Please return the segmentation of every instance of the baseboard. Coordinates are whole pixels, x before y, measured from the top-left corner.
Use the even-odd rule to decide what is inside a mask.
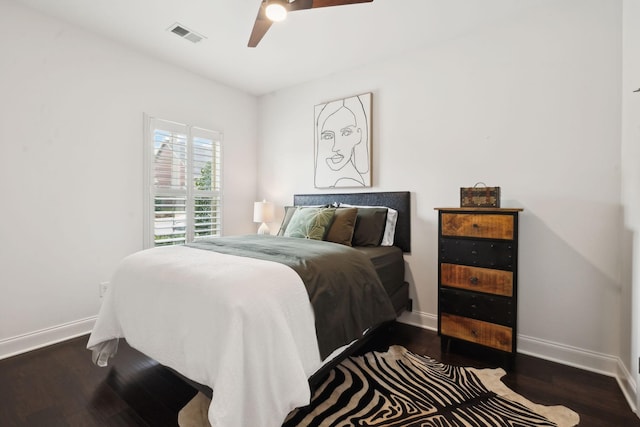
[[[430,330],[437,331],[437,316],[432,314],[422,312],[418,312],[414,310],[410,312],[406,311],[400,316],[397,318],[398,322]]]
[[[619,360],[617,373],[616,378],[619,385],[629,405],[634,412],[638,415],[638,409],[636,404],[637,394],[638,393],[636,381],[624,365],[621,360]]]
[[[92,330],[96,317],[95,316],[78,320],[25,334],[0,340],[0,360],[41,348],[79,336],[87,334]]]
[[[612,377],[616,377],[618,369],[619,358],[618,357],[579,348],[555,342],[527,336],[523,335],[518,335],[518,352],[551,361],[597,373]]]
[[[619,357],[604,354],[553,342],[520,335],[518,339],[519,352],[543,359],[552,361],[566,365],[601,374],[615,378],[631,409],[637,414],[637,407],[636,403],[637,389],[635,381],[633,377],[626,368]]]

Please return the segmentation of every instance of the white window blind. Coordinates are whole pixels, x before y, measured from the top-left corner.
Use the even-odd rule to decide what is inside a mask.
[[[222,176],[221,165],[222,133],[148,116],[145,116],[145,166],[146,210],[145,243],[146,247],[181,244],[194,241],[200,238],[221,235],[222,225],[221,211]]]

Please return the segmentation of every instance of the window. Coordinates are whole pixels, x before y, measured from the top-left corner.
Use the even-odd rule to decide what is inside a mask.
[[[222,133],[156,118],[145,115],[145,182],[146,194],[145,219],[147,223],[145,227],[145,247],[182,244],[195,241],[201,238],[221,235],[221,192],[221,157]]]

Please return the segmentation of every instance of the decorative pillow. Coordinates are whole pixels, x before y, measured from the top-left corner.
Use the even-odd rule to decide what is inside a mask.
[[[332,222],[325,238],[326,241],[337,243],[350,246],[354,232],[356,219],[358,210],[355,208],[338,208],[335,212]]]
[[[336,208],[298,208],[295,211],[284,232],[284,237],[295,237],[319,240],[323,240],[324,237],[333,218]]]
[[[297,206],[285,206],[285,214],[280,228],[277,234],[279,236],[284,236],[285,231],[293,215],[298,208]]]
[[[380,246],[393,246],[394,244],[396,226],[398,215],[398,211],[394,209],[382,206],[378,206],[381,208],[387,208],[388,210],[386,219],[385,228]],[[340,203],[339,207],[354,207],[371,208],[377,206],[362,206],[352,205]]]
[[[382,240],[386,222],[388,208],[365,208],[359,207],[358,210],[352,243],[353,246],[379,246]]]
[[[283,236],[287,226],[296,210],[299,208],[314,207],[312,208],[327,207],[331,207],[328,205],[307,205],[303,206],[285,206],[285,214],[279,230],[277,236]]]

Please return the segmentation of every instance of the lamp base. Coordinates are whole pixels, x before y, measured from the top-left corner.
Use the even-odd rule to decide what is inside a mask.
[[[268,226],[263,222],[260,226],[257,232],[258,235],[261,235],[270,234],[270,231]]]

